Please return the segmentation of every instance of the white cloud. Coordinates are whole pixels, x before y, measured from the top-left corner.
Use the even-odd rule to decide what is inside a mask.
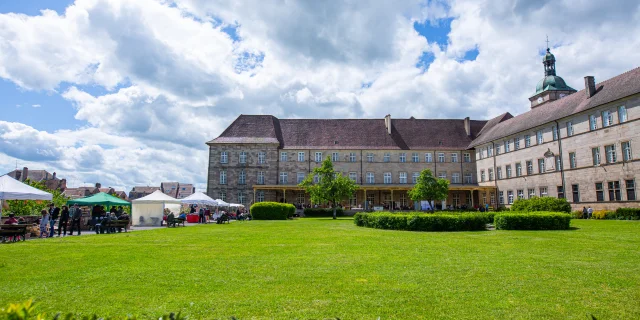
[[[39,108],[42,106],[39,104],[33,104],[32,107],[35,108]]]
[[[171,180],[198,183],[201,189],[206,181],[207,154],[204,142],[218,135],[239,114],[273,114],[280,117],[382,117],[389,112],[394,117],[459,118],[466,116],[483,119],[507,111],[517,113],[525,111],[536,84],[542,76],[541,54],[545,34],[550,36],[559,74],[579,91],[585,74],[603,80],[635,67],[640,58],[640,24],[640,5],[634,1],[595,2],[498,0],[483,2],[460,0],[372,2],[345,1],[321,2],[297,1],[255,1],[151,0],[78,0],[61,15],[49,10],[38,16],[0,13],[0,76],[27,90],[45,90],[60,95],[76,108],[75,118],[87,124],[80,129],[45,132],[20,124],[0,122],[2,151],[9,160],[41,161],[79,180],[98,179],[105,184],[128,186]],[[425,38],[412,29],[415,22],[438,26],[447,21],[452,20],[447,43],[435,43],[430,35]],[[434,59],[426,69],[416,66],[425,52]],[[464,61],[465,52],[477,48],[479,54],[474,61]],[[85,90],[87,85],[105,88],[107,93],[98,94]],[[237,40],[224,32],[233,27]],[[72,86],[60,91],[62,83]]]

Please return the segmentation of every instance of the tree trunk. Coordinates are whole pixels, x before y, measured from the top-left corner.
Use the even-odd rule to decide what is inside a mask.
[[[334,204],[333,209],[333,219],[335,220],[337,217],[336,211],[336,207]]]

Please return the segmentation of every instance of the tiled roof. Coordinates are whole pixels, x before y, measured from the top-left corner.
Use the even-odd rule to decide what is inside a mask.
[[[54,180],[59,180],[59,178],[54,178],[52,174],[45,170],[28,170],[28,176],[27,178],[33,181]],[[22,174],[23,170],[14,170],[6,174],[16,179],[21,181],[25,179],[23,179]]]
[[[136,186],[130,191],[135,192],[144,193],[148,193],[150,194],[157,190],[160,190],[160,188],[158,187],[156,187],[140,186]]]
[[[575,114],[591,109],[604,104],[630,96],[634,94],[640,93],[640,68],[636,68],[600,83],[596,84],[596,93],[589,99],[584,89],[560,99],[544,104],[517,116],[503,121],[490,128],[483,130],[478,138],[473,141],[469,146],[469,148],[511,135]]]
[[[471,137],[467,136],[464,127],[464,119],[392,119],[392,132],[390,136],[387,132],[384,119],[278,119],[272,116],[250,115],[240,115],[219,137],[209,142],[210,144],[225,143],[259,143],[267,139],[272,139],[284,149],[432,149],[450,149],[454,150],[465,149],[475,135],[479,133],[486,121],[471,120]],[[264,137],[258,134],[265,133]]]

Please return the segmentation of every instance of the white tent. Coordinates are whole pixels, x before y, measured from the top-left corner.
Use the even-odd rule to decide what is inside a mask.
[[[231,207],[243,207],[245,206],[241,204],[231,203],[228,205]]]
[[[4,176],[0,176],[0,200],[52,200],[52,194],[38,189],[30,186],[19,181],[7,175],[2,175]]]
[[[134,226],[160,226],[163,216],[165,208],[167,208],[176,215],[179,215],[181,204],[180,200],[178,200],[165,194],[159,190],[156,191],[144,197],[132,201],[132,222]]]
[[[180,200],[183,204],[209,205],[210,206],[218,206],[219,204],[217,201],[211,198],[205,194],[201,192],[197,192],[185,198]]]
[[[230,206],[230,204],[220,199],[218,199],[214,200],[218,203],[218,206],[222,207],[226,207]]]

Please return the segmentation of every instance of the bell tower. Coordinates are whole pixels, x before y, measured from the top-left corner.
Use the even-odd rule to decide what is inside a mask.
[[[557,100],[575,92],[576,90],[568,86],[562,78],[556,75],[555,56],[550,51],[547,37],[547,46],[546,53],[543,58],[544,74],[544,78],[540,80],[536,87],[536,92],[530,99],[532,109],[536,107],[551,101]]]

